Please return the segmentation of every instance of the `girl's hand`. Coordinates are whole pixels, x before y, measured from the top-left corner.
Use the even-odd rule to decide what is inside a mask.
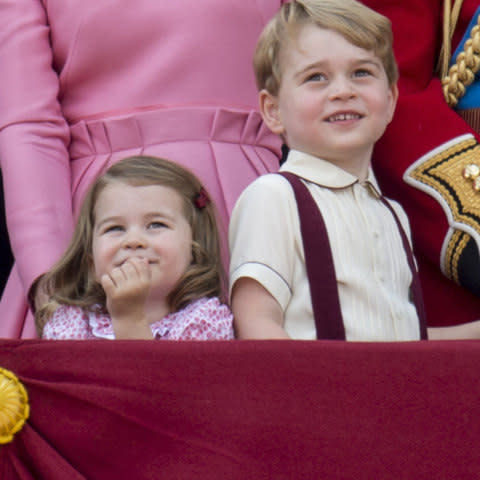
[[[153,338],[145,313],[145,305],[149,295],[151,286],[151,272],[148,260],[139,258],[130,258],[120,266],[115,268],[109,273],[102,276],[101,284],[106,294],[106,305],[111,318],[116,338]]]

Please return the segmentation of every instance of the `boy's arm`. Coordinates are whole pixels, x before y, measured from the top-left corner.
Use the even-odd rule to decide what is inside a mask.
[[[476,339],[480,339],[480,320],[458,325],[443,327],[432,327],[428,328],[428,340],[455,340]]]
[[[232,309],[234,316],[234,325],[237,339],[290,339],[283,327],[283,312],[280,305],[274,298],[262,285],[252,278],[243,277],[238,280],[234,284],[231,297]]]
[[[285,178],[273,174],[260,176],[241,194],[231,215],[229,227],[230,262],[230,295],[232,309],[234,316],[234,325],[237,338],[276,339],[285,339],[289,338],[282,326],[284,322],[284,310],[291,300],[292,290],[291,286],[298,254],[298,246],[295,241],[295,234],[298,221],[297,209],[292,189]]]

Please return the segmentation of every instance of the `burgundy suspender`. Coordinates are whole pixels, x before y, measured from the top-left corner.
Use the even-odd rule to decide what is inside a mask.
[[[306,267],[317,334],[317,339],[332,339],[345,340],[345,333],[340,305],[334,264],[327,232],[322,215],[308,189],[296,175],[286,172],[280,172],[290,183],[294,191],[300,220],[300,224],[304,250]]]
[[[319,209],[308,189],[298,176],[288,172],[278,172],[289,181],[294,191],[299,215],[305,258],[307,274],[309,282],[311,298],[317,334],[317,339],[345,339],[345,333],[339,300],[336,276],[328,235],[323,218]],[[420,323],[420,333],[422,339],[427,339],[427,333],[425,316],[418,274],[416,270],[413,256],[408,239],[394,210],[385,198],[380,198],[393,215],[402,239],[403,245],[412,274],[412,282],[411,289]]]
[[[413,302],[416,308],[420,326],[420,333],[421,339],[426,340],[428,337],[427,332],[426,319],[419,276],[415,264],[413,253],[407,236],[395,211],[391,205],[385,197],[381,196],[380,199],[385,204],[392,214],[394,218],[401,236],[404,249],[406,253],[409,266],[412,273],[412,282],[410,288]]]

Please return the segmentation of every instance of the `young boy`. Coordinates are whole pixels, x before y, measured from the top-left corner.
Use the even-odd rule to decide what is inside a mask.
[[[296,204],[296,191],[290,181],[277,173],[260,177],[243,192],[233,212],[230,225],[231,266],[230,271],[231,298],[237,338],[291,338],[300,339],[333,338],[369,341],[415,340],[426,337],[416,273],[408,240],[410,234],[406,215],[398,204],[383,200],[370,166],[373,147],[392,118],[398,94],[396,83],[398,75],[392,48],[392,34],[389,20],[354,0],[299,0],[284,5],[267,26],[258,42],[254,60],[261,114],[268,127],[283,138],[291,152],[280,170],[300,177],[314,201],[314,212],[304,224],[300,224],[299,213],[304,207]],[[329,268],[328,256],[312,266],[310,258],[329,249],[334,260],[333,293],[328,278],[314,278],[318,273]],[[322,241],[318,211],[325,222],[328,238]],[[313,225],[315,239],[302,237],[303,229]],[[334,310],[337,324],[330,328],[326,323],[332,322],[326,312]],[[305,242],[313,241],[306,259]]]

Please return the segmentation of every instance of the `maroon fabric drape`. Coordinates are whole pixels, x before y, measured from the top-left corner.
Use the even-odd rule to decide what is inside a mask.
[[[370,344],[327,341],[305,342],[284,341],[180,342],[129,341],[39,341],[4,340],[0,342],[0,366],[14,372],[24,384],[30,397],[31,417],[11,443],[0,447],[0,476],[1,480],[154,479],[385,479],[479,478],[480,472],[480,342],[425,342]]]

